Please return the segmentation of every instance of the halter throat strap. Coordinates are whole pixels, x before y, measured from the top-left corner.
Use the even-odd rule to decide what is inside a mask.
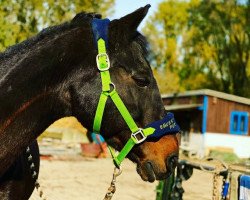
[[[98,51],[98,55],[96,57],[97,66],[99,70],[101,76],[102,86],[102,90],[96,111],[93,126],[93,131],[96,133],[100,133],[101,125],[104,111],[106,103],[108,98],[112,98],[111,99],[119,111],[129,128],[131,132],[131,136],[123,148],[118,155],[109,147],[112,156],[116,167],[120,167],[121,163],[133,147],[133,146],[142,142],[149,136],[153,136],[153,132],[154,134],[159,126],[162,125],[162,121],[160,119],[159,123],[153,122],[155,124],[153,126],[149,125],[145,128],[139,128],[133,119],[116,90],[115,86],[111,80],[109,71],[110,63],[106,48],[108,44],[108,26],[110,22],[108,19],[98,19],[94,18],[92,21],[92,27],[94,38],[94,42],[96,45]],[[172,130],[173,128],[176,133],[180,130],[173,118]],[[160,127],[164,130],[161,131],[165,133],[166,127]],[[173,134],[173,130],[169,133]],[[159,135],[163,135],[160,132]]]

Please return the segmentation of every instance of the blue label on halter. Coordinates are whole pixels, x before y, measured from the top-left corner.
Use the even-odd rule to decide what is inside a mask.
[[[96,46],[97,49],[97,42],[101,37],[105,42],[107,48],[108,46],[108,26],[110,22],[110,20],[108,19],[100,19],[94,18],[92,21],[92,27],[94,38],[94,42]]]
[[[146,126],[145,128],[151,127],[155,129],[155,132],[151,135],[148,136],[148,138],[159,138],[165,135],[174,134],[179,132],[180,130],[180,128],[176,122],[174,118],[174,114],[169,112],[168,112],[163,119],[162,119],[158,121],[153,122]]]

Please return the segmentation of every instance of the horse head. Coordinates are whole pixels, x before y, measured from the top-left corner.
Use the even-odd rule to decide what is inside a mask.
[[[48,126],[56,120],[68,116],[75,116],[87,129],[92,130],[96,111],[102,89],[102,83],[99,71],[96,65],[96,55],[98,55],[91,25],[92,19],[102,17],[97,14],[80,13],[71,21],[64,24],[46,29],[34,37],[10,48],[0,55],[0,99],[1,103],[0,112],[0,163],[0,177],[5,172],[14,160],[16,156],[41,134]],[[165,114],[164,106],[155,80],[147,58],[147,44],[145,38],[138,32],[137,28],[147,13],[150,6],[145,6],[120,19],[111,21],[108,27],[108,46],[107,51],[110,61],[110,70],[111,79],[118,93],[138,127],[142,128],[154,121],[162,119]],[[149,138],[142,143],[135,145],[127,157],[137,164],[137,170],[143,180],[150,181],[164,178],[171,173],[176,164],[179,143],[178,134],[164,135],[159,138]],[[120,151],[131,136],[131,132],[127,126],[113,102],[108,98],[104,112],[100,131],[108,143],[116,149]]]
[[[108,47],[107,51],[110,61],[110,69],[111,79],[116,89],[128,110],[138,126],[143,127],[152,122],[163,118],[165,114],[164,106],[155,80],[147,58],[147,43],[145,39],[137,30],[137,28],[147,13],[150,6],[145,6],[126,16],[120,19],[111,21],[108,28]],[[166,178],[173,170],[176,165],[178,156],[179,138],[177,133],[172,135],[166,135],[160,138],[154,139],[148,139],[142,143],[135,146],[128,155],[128,158],[137,164],[137,170],[143,180],[152,182],[152,181]],[[95,66],[91,66],[92,76],[89,77],[88,81],[84,83],[79,80],[72,83],[70,93],[73,103],[72,105],[73,113],[83,125],[92,130],[93,123],[96,110],[102,87],[101,79],[95,62],[93,62]],[[120,151],[131,136],[131,132],[115,105],[110,99],[107,102],[104,113],[100,132],[104,137],[109,145]],[[93,36],[91,36],[92,43],[90,57],[94,58],[97,54]],[[78,21],[81,17],[78,14],[74,19]],[[81,75],[79,72],[78,76],[81,80]]]

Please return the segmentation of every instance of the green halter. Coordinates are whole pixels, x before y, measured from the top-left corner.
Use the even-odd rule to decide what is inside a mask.
[[[98,54],[96,57],[97,66],[100,72],[101,76],[102,86],[102,90],[98,104],[95,116],[93,125],[93,129],[96,133],[100,132],[101,125],[104,111],[107,100],[110,97],[119,111],[129,128],[131,132],[131,136],[123,148],[117,156],[111,147],[109,147],[112,156],[115,164],[119,168],[121,163],[133,147],[133,146],[142,142],[147,138],[160,138],[165,135],[170,135],[175,134],[180,131],[180,128],[176,122],[173,114],[168,112],[163,118],[157,121],[152,122],[142,129],[138,127],[117,92],[114,85],[111,80],[109,71],[110,65],[109,57],[106,52],[106,45],[108,44],[108,40],[107,36],[108,26],[110,21],[107,19],[93,19],[92,26],[95,42],[98,50]]]
[[[110,65],[109,57],[106,52],[106,48],[105,41],[101,38],[97,40],[98,54],[96,58],[97,66],[100,72],[101,76],[102,86],[102,90],[97,108],[94,120],[93,129],[94,132],[98,133],[100,132],[101,124],[106,103],[108,97],[110,97],[119,111],[132,133],[130,138],[125,145],[118,155],[114,152],[112,148],[109,147],[112,156],[115,164],[118,167],[120,167],[121,163],[127,155],[131,150],[135,144],[138,144],[142,142],[150,135],[154,133],[155,129],[150,127],[143,129],[138,127],[117,92],[114,85],[111,80],[109,71]],[[112,91],[110,90],[112,86]]]

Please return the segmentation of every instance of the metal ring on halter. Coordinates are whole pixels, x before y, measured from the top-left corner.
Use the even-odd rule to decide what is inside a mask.
[[[109,93],[113,92],[113,90],[114,92],[116,88],[114,83],[112,82],[110,82],[109,86],[110,84],[110,88]]]
[[[117,167],[114,168],[114,173],[113,173],[116,178],[118,176],[121,175],[122,171],[122,168],[120,166],[119,168]]]

